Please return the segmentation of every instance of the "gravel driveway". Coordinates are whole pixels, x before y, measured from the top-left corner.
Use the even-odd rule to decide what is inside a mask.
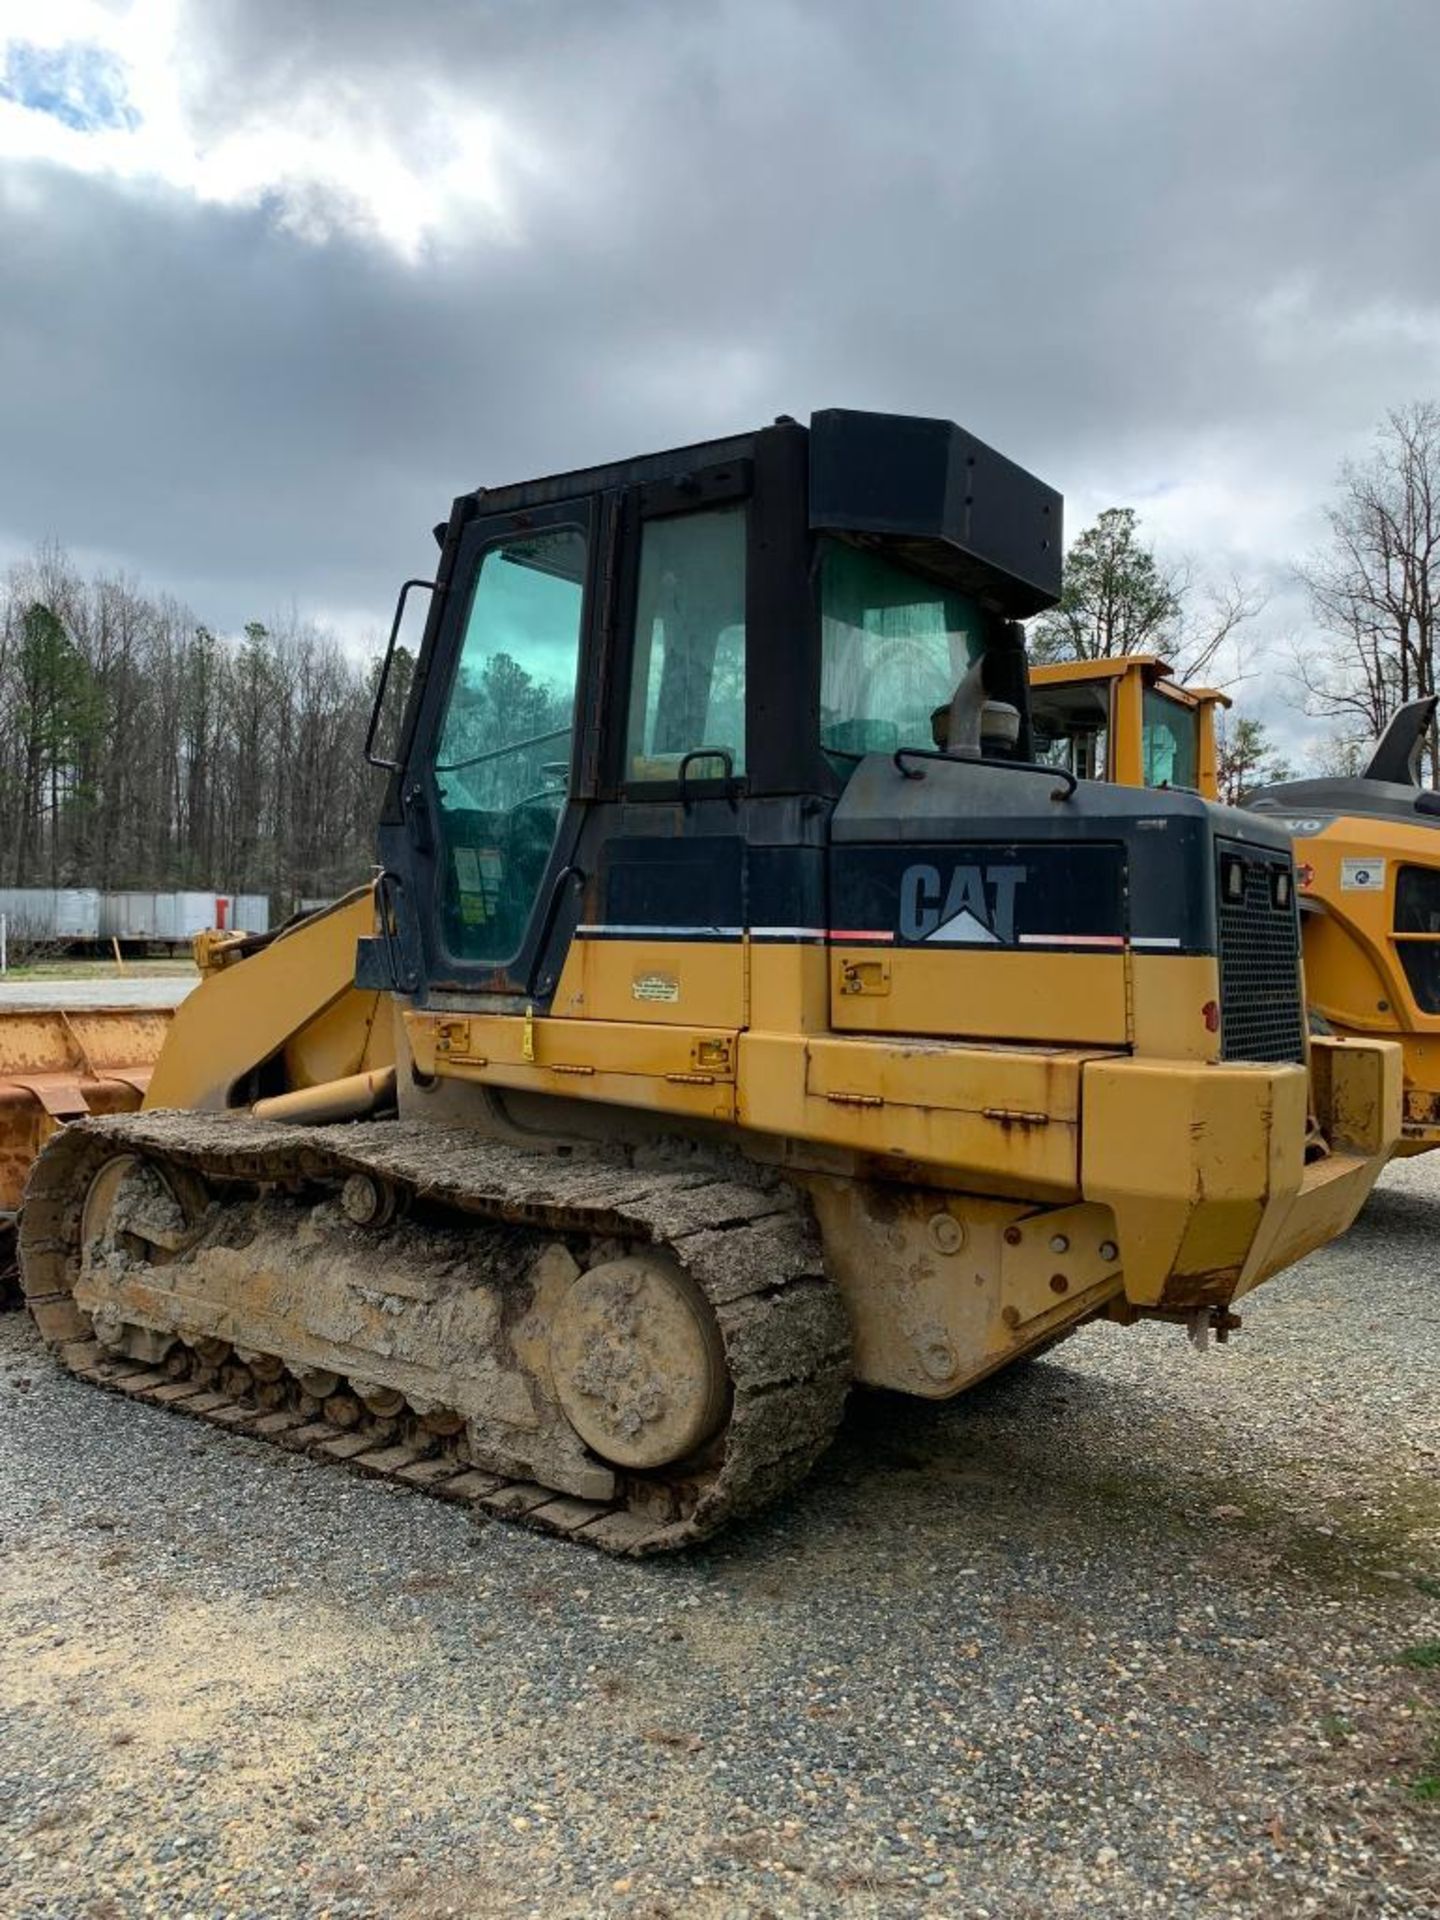
[[[944,1410],[866,1397],[815,1481],[779,1512],[681,1561],[621,1564],[283,1454],[59,1379],[20,1317],[0,1325],[0,1912],[81,1920],[134,1916],[596,1916],[935,1915],[997,1920],[1082,1916],[1437,1916],[1440,1901],[1440,1786],[1440,1164],[1395,1168],[1359,1229],[1245,1306],[1245,1333],[1199,1357],[1174,1329],[1089,1330],[1031,1367]]]
[[[114,1007],[164,1008],[176,1005],[200,982],[198,972],[185,974],[121,977],[103,973],[72,979],[44,977],[0,980],[0,1011],[11,1009]]]

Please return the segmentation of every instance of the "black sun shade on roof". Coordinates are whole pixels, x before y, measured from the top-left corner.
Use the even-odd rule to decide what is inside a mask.
[[[946,420],[838,409],[813,414],[810,426],[809,518],[812,529],[878,536],[1010,618],[1025,618],[1054,604],[1060,594],[1063,547],[1063,503],[1061,495],[963,429]]]

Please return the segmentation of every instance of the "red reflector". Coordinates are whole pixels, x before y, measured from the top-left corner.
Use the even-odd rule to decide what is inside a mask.
[[[1207,1031],[1213,1034],[1219,1031],[1220,1023],[1220,1010],[1217,1001],[1211,1000],[1205,1003],[1202,1009],[1202,1017]]]

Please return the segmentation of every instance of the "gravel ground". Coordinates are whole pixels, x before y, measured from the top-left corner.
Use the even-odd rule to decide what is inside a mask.
[[[113,1007],[163,1008],[176,1005],[198,984],[199,974],[191,973],[155,976],[88,976],[71,979],[44,977],[0,980],[0,1010],[11,1009]]]
[[[1396,1167],[1359,1229],[1247,1303],[1242,1336],[1197,1357],[1174,1329],[1090,1329],[1044,1360],[945,1409],[861,1397],[824,1468],[784,1509],[681,1561],[619,1564],[305,1461],[57,1378],[22,1318],[0,1321],[0,1912],[26,1919],[120,1920],[133,1915],[439,1920],[439,1916],[966,1916],[1437,1916],[1440,1898],[1440,1783],[1440,1626],[1439,1164]]]

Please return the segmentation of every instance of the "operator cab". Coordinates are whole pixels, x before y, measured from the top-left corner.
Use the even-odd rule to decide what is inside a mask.
[[[936,709],[949,711],[964,736],[955,749],[1020,760],[1029,755],[1022,618],[1053,602],[1059,584],[1061,499],[1052,490],[949,422],[833,410],[736,438],[461,496],[446,526],[425,640],[382,818],[382,856],[409,960],[390,975],[452,989],[544,994],[555,973],[543,960],[596,882],[643,923],[666,887],[681,922],[708,901],[715,925],[739,923],[748,844],[821,841],[813,802],[834,802],[867,754],[936,751]]]
[[[526,1018],[688,1029],[697,1048],[751,1027],[761,953],[784,952],[794,1022],[868,1034],[889,1031],[1030,1043],[1055,1038],[1055,1006],[1042,961],[1063,954],[1098,984],[1065,996],[1065,1042],[1134,1045],[1137,1023],[1124,954],[1214,955],[1220,823],[1196,795],[1194,715],[1158,667],[1145,688],[1146,758],[1154,791],[1142,795],[1036,761],[1022,620],[1054,604],[1061,588],[1062,500],[1044,484],[949,421],[834,410],[724,440],[460,496],[444,529],[425,636],[380,819],[379,933],[361,943],[356,980],[446,1012],[524,1010]],[[1264,968],[1242,976],[1255,1018],[1231,994],[1220,1037],[1233,1058],[1297,1058],[1304,1052],[1295,953],[1288,919]],[[1249,913],[1294,915],[1270,878],[1290,861],[1284,836],[1255,819],[1228,822],[1225,858],[1244,880],[1234,939],[1250,938]],[[903,992],[888,956],[924,948]],[[1058,723],[1045,734],[1052,756],[1076,750]],[[1186,1044],[1212,1046],[1213,1022]]]
[[[1154,655],[1133,655],[1031,668],[1030,706],[1035,760],[1065,769],[1077,778],[1214,794],[1213,770],[1207,766],[1208,732],[1201,719],[1207,705],[1229,705],[1225,695],[1212,690],[1180,687],[1171,679],[1171,667]]]

